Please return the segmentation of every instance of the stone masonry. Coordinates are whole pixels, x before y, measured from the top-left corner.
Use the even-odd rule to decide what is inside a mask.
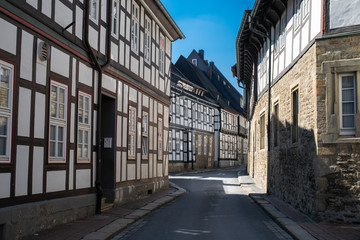
[[[360,99],[360,37],[356,36],[316,40],[285,74],[276,79],[271,89],[271,157],[268,165],[267,128],[265,127],[265,135],[264,148],[260,150],[260,117],[265,113],[265,125],[267,127],[268,102],[268,91],[259,97],[251,123],[248,169],[249,174],[254,177],[255,183],[263,189],[289,203],[296,208],[318,220],[323,220],[331,222],[339,222],[360,223],[360,104],[357,105],[356,128],[356,135],[349,137],[339,135],[339,124],[338,87],[336,81],[339,73],[357,72],[357,99]],[[292,92],[295,88],[299,92],[299,100],[298,141],[292,142]],[[278,146],[274,146],[274,107],[277,103],[279,108]]]

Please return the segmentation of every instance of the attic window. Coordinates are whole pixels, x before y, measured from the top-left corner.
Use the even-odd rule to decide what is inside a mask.
[[[218,76],[218,81],[220,81],[220,76],[218,74],[217,78]]]
[[[197,66],[197,59],[192,59],[192,64],[196,66]]]
[[[224,79],[223,83],[226,87],[226,83]]]

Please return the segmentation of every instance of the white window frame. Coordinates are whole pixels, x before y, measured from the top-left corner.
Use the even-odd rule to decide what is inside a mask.
[[[78,106],[78,124],[77,147],[77,162],[80,163],[90,163],[91,161],[91,145],[92,147],[91,135],[92,131],[91,126],[92,126],[91,121],[92,103],[92,99],[91,95],[81,91],[79,91]],[[87,154],[83,153],[86,148],[87,146]],[[83,98],[82,103],[80,102],[80,98]],[[86,106],[86,100],[88,103],[87,109]],[[85,117],[87,114],[87,122]],[[87,132],[87,140],[85,136]],[[81,142],[80,140],[80,136],[82,140]]]
[[[192,64],[196,66],[197,66],[197,59],[192,59]],[[218,77],[219,79],[219,76]]]
[[[128,143],[128,158],[131,159],[136,159],[136,154],[137,150],[136,143],[137,143],[136,138],[137,115],[137,111],[135,107],[131,106],[129,106],[128,115],[128,134],[129,138]]]
[[[161,33],[160,35],[159,52],[159,71],[162,76],[164,75],[165,71],[165,39],[163,35]]]
[[[285,11],[281,18],[280,27],[280,50],[282,50],[283,49],[285,45],[286,35],[286,18],[287,20],[286,15],[286,11]]]
[[[112,3],[112,27],[111,32],[113,37],[118,38],[119,30],[119,11],[120,5],[119,0],[113,0]],[[116,5],[116,11],[114,11],[115,9],[114,9]],[[116,23],[116,27],[115,25]]]
[[[303,9],[303,19],[304,19],[309,15],[310,9],[310,4],[311,4],[310,0],[304,0],[302,1]]]
[[[158,118],[158,150],[157,148],[158,152],[158,160],[162,160],[163,158],[163,120],[160,118]]]
[[[148,128],[149,130],[149,116],[148,112],[144,111],[142,113],[142,158],[144,159],[148,159],[149,149],[149,137],[148,139],[149,134],[147,133],[149,133]]]
[[[139,53],[139,24],[140,14],[139,5],[134,1],[132,1],[131,13],[132,17],[131,22],[131,50],[137,54]]]
[[[213,149],[212,151],[213,147],[212,145],[213,143],[213,139],[210,135],[209,140],[209,156],[212,156],[212,153]]]
[[[151,38],[152,40],[151,33],[151,23],[152,25],[150,18],[146,15],[145,14],[145,18],[144,25],[145,23],[144,40],[144,58],[146,63],[150,64],[151,56]]]
[[[302,0],[295,0],[294,5],[294,29],[295,31],[298,30],[301,24],[301,4]]]
[[[0,163],[11,163],[12,137],[12,126],[13,110],[12,112],[13,106],[13,102],[14,80],[14,75],[15,77],[14,70],[15,69],[14,65],[8,63],[0,60],[0,68],[5,68],[3,69],[9,70],[9,77],[8,82],[9,86],[6,88],[1,86],[1,82],[0,85],[0,92],[2,92],[1,88],[2,89],[8,89],[7,106],[1,106],[0,104],[0,118],[5,118],[6,124],[6,130],[5,135],[0,135],[1,138],[5,138],[5,154],[0,155]]]
[[[346,74],[340,74],[339,77],[339,107],[340,127],[340,135],[355,135],[356,131],[356,120],[355,118],[357,105],[356,107],[356,77],[355,73],[348,73]],[[344,101],[343,100],[343,86],[342,81],[343,83],[343,77],[349,77],[349,76],[353,77],[353,88],[346,88],[346,90],[352,90],[353,92],[353,101],[346,101],[346,103],[352,103],[354,104],[353,113],[351,114],[343,114],[343,108],[342,106]],[[343,117],[345,116],[353,116],[354,120],[354,126],[350,128],[345,128],[343,125]]]
[[[50,89],[49,120],[50,118],[49,127],[49,139],[48,144],[49,154],[48,152],[49,158],[48,163],[66,163],[67,143],[67,122],[68,100],[68,86],[58,82],[54,80],[51,80]],[[55,86],[57,97],[61,89],[64,90],[64,101],[63,103],[56,101],[59,99],[52,101],[51,97],[52,89]],[[55,116],[52,116],[51,111],[53,102],[56,104]],[[59,107],[63,104],[64,112],[63,116],[59,116]],[[55,143],[55,155],[51,155],[51,143]],[[51,128],[55,126],[55,139],[52,139],[51,134]],[[61,141],[59,138],[59,129],[63,128],[63,138]],[[60,153],[58,146],[62,143],[63,145],[62,151]]]
[[[98,23],[99,17],[99,0],[90,0],[89,13],[90,18],[93,22]],[[94,7],[94,3],[95,5],[95,10]]]

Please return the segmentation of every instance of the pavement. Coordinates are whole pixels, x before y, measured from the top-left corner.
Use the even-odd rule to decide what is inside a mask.
[[[25,240],[81,240],[106,240],[110,239],[135,222],[164,205],[172,201],[176,198],[186,193],[186,190],[170,182],[170,188],[161,192],[155,193],[145,198],[133,201],[118,207],[113,208],[105,211],[100,215],[96,215],[69,223],[60,225],[48,230],[41,231],[25,238]]]
[[[66,224],[63,224],[51,229],[26,237],[25,240],[81,240],[106,240],[110,239],[132,224],[144,217],[153,211],[170,202],[176,198],[186,193],[186,190],[170,182],[170,188],[164,191],[153,194],[148,197],[131,202],[108,210],[99,215],[95,215],[90,217]],[[256,186],[253,179],[245,173],[245,169],[241,169],[238,173],[239,184],[246,193],[285,230],[295,239],[304,240],[311,240],[315,239],[322,240],[360,240],[360,225],[344,225],[324,223],[317,223],[288,204],[273,196],[267,194]],[[173,175],[182,175],[215,171],[220,169],[206,169],[184,172],[180,172]]]
[[[267,194],[256,186],[253,179],[248,175],[246,175],[245,168],[238,172],[239,184],[248,195],[263,209],[284,229],[295,239],[302,240],[311,240],[315,239],[322,240],[360,240],[360,224],[353,225],[345,224],[335,224],[316,222],[290,205],[275,197]]]

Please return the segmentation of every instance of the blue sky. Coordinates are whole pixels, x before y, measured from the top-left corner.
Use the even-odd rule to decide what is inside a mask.
[[[187,57],[194,48],[197,51],[202,48],[205,52],[205,60],[213,61],[227,79],[241,92],[240,88],[237,86],[236,79],[232,77],[231,66],[236,63],[235,48],[235,42],[242,18],[244,10],[253,8],[254,0],[229,0],[225,1],[215,0],[162,0],[163,4],[184,34],[186,39],[182,40],[178,40],[173,43],[172,61],[174,64],[181,55]]]

